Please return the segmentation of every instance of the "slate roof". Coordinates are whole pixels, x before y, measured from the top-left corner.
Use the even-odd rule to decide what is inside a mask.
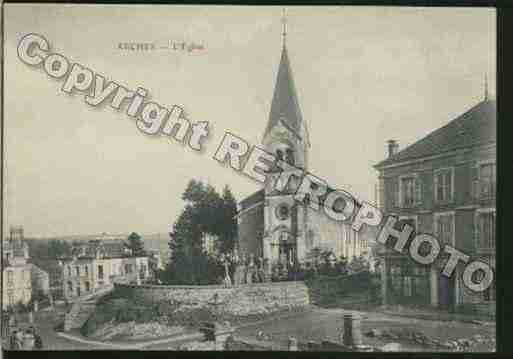
[[[467,148],[479,145],[487,144],[496,142],[496,104],[495,100],[486,99],[476,105],[444,126],[435,130],[423,138],[374,166],[377,170],[382,167],[403,162],[404,161],[416,159],[439,154],[463,148]]]
[[[124,240],[118,239],[120,240],[91,240],[86,243],[80,244],[74,247],[73,251],[80,257],[90,258],[94,258],[96,256],[96,252],[99,251],[107,258],[117,258],[126,256],[125,251],[126,244],[125,244]]]
[[[306,125],[303,121],[292,73],[288,53],[285,44],[282,49],[281,58],[271,106],[268,124],[264,133],[264,138],[270,130],[280,122],[287,128],[300,138],[303,138],[303,134],[307,137],[303,139],[308,143],[308,134]]]

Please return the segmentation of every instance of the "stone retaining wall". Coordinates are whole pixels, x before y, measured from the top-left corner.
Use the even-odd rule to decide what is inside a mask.
[[[221,311],[236,315],[262,314],[294,307],[304,306],[311,303],[307,286],[303,282],[297,281],[295,282],[261,283],[249,285],[241,285],[229,287],[216,285],[196,286],[139,285],[129,284],[114,284],[114,296],[135,300],[142,304],[156,304],[164,302],[178,302],[181,306],[194,308],[203,307],[211,307],[213,302],[217,300],[217,306]]]

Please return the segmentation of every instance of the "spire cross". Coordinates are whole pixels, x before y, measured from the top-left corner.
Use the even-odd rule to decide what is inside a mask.
[[[283,45],[285,46],[286,41],[287,19],[286,21],[285,7],[282,11],[282,23],[283,29],[282,33]]]

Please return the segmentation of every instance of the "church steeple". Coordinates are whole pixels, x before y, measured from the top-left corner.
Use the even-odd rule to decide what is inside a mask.
[[[295,136],[309,147],[308,131],[302,117],[291,68],[286,42],[287,31],[286,26],[286,20],[284,16],[282,19],[283,28],[282,33],[282,46],[281,57],[270,112],[268,123],[264,135],[264,140],[269,134],[278,124],[282,124],[286,128]]]

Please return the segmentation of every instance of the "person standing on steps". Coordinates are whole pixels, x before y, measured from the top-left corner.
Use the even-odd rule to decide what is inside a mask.
[[[252,284],[253,282],[253,278],[255,270],[255,267],[254,258],[253,254],[250,254],[247,268],[246,277],[246,283],[248,284]]]
[[[237,285],[242,284],[241,271],[241,260],[239,257],[237,249],[234,250],[233,258],[233,262],[234,270],[233,268],[234,275],[233,273],[234,280],[234,284]]]

